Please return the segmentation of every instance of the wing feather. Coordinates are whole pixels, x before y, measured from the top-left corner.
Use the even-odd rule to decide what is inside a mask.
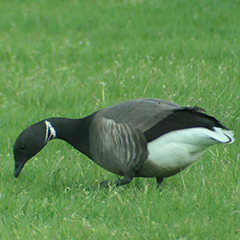
[[[176,109],[182,109],[179,105],[171,102],[159,99],[140,99],[138,100],[131,100],[120,103],[104,109],[100,110],[98,114],[105,118],[114,120],[114,121],[128,124],[135,129],[139,129],[142,132],[144,132],[151,128],[169,115]]]

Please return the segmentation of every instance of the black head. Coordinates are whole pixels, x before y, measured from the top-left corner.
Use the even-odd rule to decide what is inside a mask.
[[[49,125],[49,123],[52,128],[51,124],[47,121],[41,121],[31,126],[26,129],[20,134],[16,140],[14,145],[13,150],[15,161],[15,177],[18,177],[25,163],[40,151],[52,137],[55,137],[54,133],[50,132]]]

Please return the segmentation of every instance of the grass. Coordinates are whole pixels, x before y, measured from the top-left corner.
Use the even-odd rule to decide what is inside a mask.
[[[1,128],[0,149],[0,219],[0,239],[182,239],[240,239],[240,188],[239,132],[240,46],[239,1],[214,0],[193,2],[189,0],[174,1],[114,0],[99,1],[95,0],[22,1],[4,0],[0,3],[1,12],[0,19],[0,124]],[[12,150],[14,142],[19,133],[28,126],[45,118],[56,116],[78,118],[85,116],[100,108],[129,99],[142,97],[161,98],[172,101],[184,106],[200,105],[235,132],[235,144],[228,146],[219,145],[210,148],[200,160],[181,173],[173,177],[166,179],[161,192],[157,191],[154,179],[135,179],[128,185],[119,188],[84,190],[85,187],[96,185],[106,179],[114,180],[118,177],[93,164],[83,155],[65,143],[57,140],[53,141],[26,165],[18,179],[13,178],[14,164]]]

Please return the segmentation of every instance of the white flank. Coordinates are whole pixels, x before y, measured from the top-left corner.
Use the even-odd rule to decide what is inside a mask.
[[[232,131],[226,130],[219,128],[214,127],[214,131],[201,127],[193,128],[179,130],[170,132],[154,140],[148,144],[149,155],[148,159],[156,164],[160,167],[170,171],[180,168],[184,168],[202,156],[208,147],[217,143],[232,143],[234,140]]]

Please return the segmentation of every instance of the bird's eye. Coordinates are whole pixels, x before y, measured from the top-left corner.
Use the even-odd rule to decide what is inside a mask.
[[[22,144],[20,147],[21,150],[24,150],[25,148],[24,144],[23,146]]]

